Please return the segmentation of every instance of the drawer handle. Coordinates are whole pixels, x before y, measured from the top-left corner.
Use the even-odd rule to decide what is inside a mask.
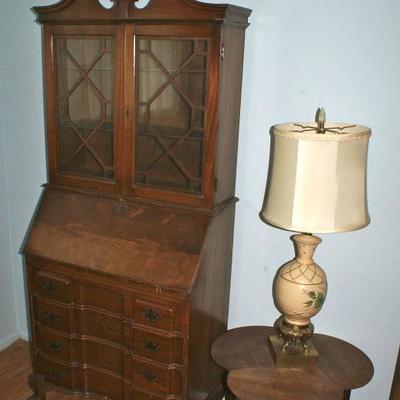
[[[53,322],[54,322],[60,319],[60,315],[52,313],[53,312],[47,312],[43,314],[42,313],[42,318],[44,321]]]
[[[149,383],[153,383],[157,381],[158,378],[157,375],[150,371],[140,371],[140,373]]]
[[[156,312],[152,309],[146,309],[143,313],[146,319],[153,323],[154,323],[160,320],[161,318],[160,314]]]
[[[142,345],[150,352],[153,353],[157,353],[160,349],[159,345],[155,343],[150,340],[145,340],[147,341],[143,341]]]
[[[61,351],[62,347],[57,341],[56,341],[53,340],[48,343],[48,348],[52,351],[56,353]]]
[[[47,291],[52,294],[55,294],[58,290],[58,286],[51,282],[50,282],[43,285],[43,289]]]
[[[64,372],[61,371],[57,369],[53,368],[51,368],[50,371],[54,378],[58,379],[59,380],[63,378],[64,376]]]

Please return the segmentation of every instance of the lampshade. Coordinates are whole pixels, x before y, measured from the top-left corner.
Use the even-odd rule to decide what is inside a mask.
[[[272,131],[270,167],[264,204],[260,216],[265,222],[287,230],[306,233],[323,233],[340,232],[356,230],[368,225],[369,218],[366,195],[366,175],[368,144],[371,133],[370,129],[363,126],[334,123],[326,123],[324,133],[318,133],[318,123],[289,123],[275,126]]]

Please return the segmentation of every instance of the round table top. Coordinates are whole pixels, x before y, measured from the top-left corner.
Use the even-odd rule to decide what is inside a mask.
[[[372,362],[361,350],[346,342],[329,336],[316,334],[312,340],[319,353],[318,365],[312,369],[276,368],[268,344],[268,336],[277,334],[277,329],[270,327],[258,326],[233,329],[217,338],[212,347],[212,355],[216,363],[229,372],[227,384],[234,395],[242,400],[307,400],[342,400],[344,391],[358,388],[364,386],[371,380],[374,372]]]

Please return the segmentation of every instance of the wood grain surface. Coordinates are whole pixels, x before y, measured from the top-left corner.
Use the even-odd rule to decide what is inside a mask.
[[[125,202],[98,196],[52,190],[48,188],[42,199],[24,249],[24,253],[68,264],[78,265],[95,271],[127,278],[132,281],[184,291],[190,291],[195,280],[202,247],[211,218],[209,215],[185,211],[172,208],[146,205],[138,203]]]
[[[341,400],[347,396],[349,391],[366,385],[372,378],[374,370],[370,359],[360,350],[354,346],[339,339],[324,335],[313,335],[313,341],[319,353],[319,360],[316,368],[310,369],[276,368],[272,359],[268,345],[268,336],[277,334],[276,330],[271,327],[256,326],[234,329],[229,331],[214,342],[212,349],[212,356],[217,363],[229,372],[228,379],[228,385],[231,391],[241,400],[286,400],[290,399],[303,400],[323,399],[328,400]]]

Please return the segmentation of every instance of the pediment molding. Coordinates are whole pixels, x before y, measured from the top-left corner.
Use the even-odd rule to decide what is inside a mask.
[[[251,11],[245,8],[223,4],[215,4],[205,3],[195,0],[152,0],[143,8],[139,8],[134,4],[139,0],[112,0],[115,4],[110,8],[106,8],[97,0],[62,0],[53,5],[37,7],[32,8],[38,17],[38,21],[42,23],[59,23],[63,22],[80,23],[84,23],[89,21],[102,23],[128,21],[137,22],[141,21],[145,22],[150,21],[203,21],[226,22],[247,26],[247,21]]]

